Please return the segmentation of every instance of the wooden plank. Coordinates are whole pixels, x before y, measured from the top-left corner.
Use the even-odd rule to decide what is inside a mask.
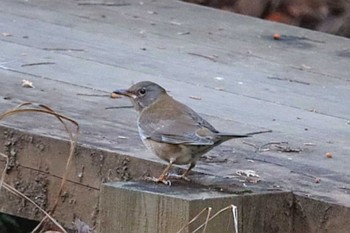
[[[176,232],[179,230],[204,208],[209,207],[213,207],[213,211],[215,212],[229,205],[238,202],[239,198],[207,190],[195,189],[180,187],[168,187],[151,184],[127,182],[129,183],[118,183],[106,184],[102,186],[100,203],[101,209],[101,216],[99,232],[103,233],[112,232],[128,232],[132,233],[141,232]],[[230,211],[228,211],[207,227],[209,231],[219,230],[221,232],[233,232],[232,224],[228,225],[230,219]],[[204,214],[198,221],[186,228],[184,232],[191,232],[199,226],[205,219]]]
[[[230,205],[235,205],[238,209],[238,216],[239,232],[245,233],[272,232],[268,229],[279,229],[280,232],[291,232],[291,209],[287,202],[291,204],[293,199],[291,193],[283,193],[267,195],[249,195],[244,197],[240,196],[227,194],[198,187],[179,186],[171,187],[142,182],[115,182],[102,185],[100,204],[101,209],[100,233],[115,232],[177,232],[205,208],[211,207],[213,215],[222,209]],[[228,210],[211,221],[207,227],[207,232],[234,232],[233,224],[232,211]],[[182,232],[192,232],[205,221],[205,214],[204,214]],[[271,214],[259,211],[256,209],[269,208]]]
[[[329,232],[346,233],[350,231],[349,208],[345,208],[342,206],[324,203],[325,202],[311,200],[304,197],[296,196],[294,208],[294,218],[293,223],[294,229],[293,233],[308,233],[325,232]]]
[[[112,153],[95,148],[78,145],[68,170],[67,181],[64,187],[62,195],[59,198],[58,205],[54,217],[67,227],[72,228],[72,224],[74,217],[78,217],[91,226],[96,225],[99,218],[99,199],[101,182],[127,180],[143,176],[146,171],[161,172],[161,167],[156,163],[137,159],[121,154]],[[5,177],[5,181],[10,185],[29,197],[46,210],[50,210],[57,199],[58,192],[64,172],[69,151],[69,145],[68,141],[48,136],[41,136],[0,126],[0,142],[2,152],[8,155],[10,159],[10,166]],[[43,216],[40,211],[28,202],[9,193],[3,187],[0,193],[0,211],[14,215],[37,220],[41,220]],[[5,168],[5,162],[1,157],[0,164],[1,169]],[[39,117],[42,121],[55,122],[47,118]],[[51,129],[55,132],[55,126]]]
[[[91,225],[95,224],[98,217],[98,198],[99,194],[98,185],[98,180],[94,177],[89,176],[91,169],[98,170],[98,165],[82,162],[87,158],[93,160],[85,150],[82,154],[78,153],[69,169],[68,180],[65,185],[62,195],[58,197],[58,191],[64,171],[65,164],[67,160],[69,149],[69,144],[65,141],[60,141],[40,136],[23,133],[1,126],[1,137],[0,141],[5,153],[9,156],[12,166],[8,167],[7,174],[5,177],[5,182],[18,190],[35,202],[42,208],[49,211],[58,198],[58,205],[54,217],[67,227],[72,227],[71,224],[75,216],[82,218],[86,222]],[[3,187],[0,196],[0,211],[14,215],[36,220],[41,221],[43,214],[30,203],[8,192]],[[0,166],[4,169],[5,163],[1,159]],[[86,171],[79,180],[79,174],[86,169]],[[83,203],[91,203],[89,206]]]
[[[153,48],[159,43],[163,46],[165,42],[171,40],[174,47],[166,46],[166,50],[172,50],[181,48],[186,48],[195,44],[209,51],[213,48],[219,48],[227,53],[228,46],[234,52],[249,58],[248,51],[254,51],[254,56],[261,61],[269,60],[273,63],[282,64],[289,67],[300,68],[300,65],[304,64],[316,69],[316,71],[311,70],[310,73],[326,74],[322,67],[331,63],[331,70],[337,73],[336,77],[343,77],[343,72],[340,66],[346,68],[348,58],[337,54],[345,49],[346,38],[339,38],[332,36],[273,23],[220,11],[176,2],[168,2],[164,4],[158,1],[146,1],[144,5],[140,5],[138,1],[132,1],[132,6],[122,7],[83,7],[67,2],[65,7],[52,8],[53,2],[51,6],[35,3],[28,3],[25,7],[31,7],[34,12],[43,14],[46,21],[71,27],[75,24],[79,25],[81,29],[92,32],[100,32],[106,35],[115,35],[130,42],[135,41],[136,32],[145,31],[145,36],[140,35],[145,44]],[[292,38],[282,43],[273,43],[271,36],[277,29],[292,34]],[[32,14],[28,14],[22,4],[16,13],[33,18]],[[129,30],[135,38],[128,38],[119,32]],[[178,31],[195,31],[195,33],[184,36],[178,35]],[[58,13],[68,16],[60,22],[56,20]],[[181,25],[171,27],[171,21],[180,20]],[[327,55],[324,59],[317,59],[320,53]],[[96,22],[102,26],[98,28],[89,22]],[[200,21],[191,19],[194,13]],[[57,10],[50,15],[43,10],[52,11]],[[118,21],[118,29],[111,27]],[[150,14],[146,11],[157,12],[159,14]],[[113,30],[105,30],[106,26]],[[69,18],[75,18],[74,23]],[[321,44],[319,38],[322,34]],[[337,38],[337,43],[332,39]],[[291,51],[296,49],[298,53]],[[210,14],[210,18],[205,17]],[[152,25],[155,21],[157,25]]]
[[[233,94],[202,88],[195,87],[190,84],[183,84],[181,89],[196,95],[203,90],[212,92],[207,96],[216,96],[216,98],[207,98],[203,101],[194,101],[188,102],[196,108],[197,105],[200,112],[210,112],[211,106],[216,106],[218,113],[216,117],[206,117],[217,127],[231,131],[240,130],[244,131],[255,130],[260,126],[267,125],[276,132],[273,134],[256,137],[250,141],[258,144],[276,140],[276,136],[290,142],[291,146],[301,147],[304,151],[292,159],[296,162],[291,162],[288,155],[282,156],[277,152],[270,152],[268,158],[257,164],[252,164],[246,161],[244,154],[253,154],[253,148],[232,142],[226,145],[231,145],[231,149],[226,149],[226,159],[231,162],[224,164],[201,164],[200,171],[215,175],[219,169],[222,177],[232,177],[235,172],[232,168],[236,162],[240,160],[240,168],[255,169],[261,173],[266,181],[277,183],[281,186],[291,187],[308,177],[306,185],[310,187],[306,192],[312,193],[319,197],[325,196],[324,191],[330,187],[326,180],[338,183],[339,178],[349,171],[341,159],[346,157],[347,139],[347,129],[343,120],[332,117],[301,110]],[[101,103],[99,99],[81,96],[77,97],[80,87],[69,83],[62,85],[69,80],[55,78],[57,81],[39,77],[44,73],[49,77],[69,77],[69,74],[81,78],[84,82],[105,83],[110,83],[108,78],[95,80],[93,76],[83,75],[74,69],[85,67],[91,70],[94,66],[94,62],[83,62],[79,59],[69,58],[63,55],[57,55],[56,61],[62,63],[62,68],[55,66],[37,68],[30,72],[38,73],[34,76],[22,74],[20,78],[15,76],[19,73],[3,70],[2,80],[4,84],[2,93],[9,93],[14,99],[27,101],[42,102],[49,105],[53,103],[59,109],[63,109],[72,116],[77,116],[80,122],[86,130],[80,138],[81,142],[101,147],[124,151],[127,147],[127,153],[136,157],[159,161],[155,156],[145,150],[138,137],[135,126],[136,116],[132,111],[118,111],[118,119],[108,111],[104,111],[104,105],[92,103]],[[24,78],[23,75],[42,86],[29,91],[18,91],[20,80]],[[240,108],[239,120],[245,118],[238,123],[231,120],[221,120],[233,118],[231,113]],[[343,189],[336,189],[332,197],[336,202],[348,203],[342,199],[338,199],[338,193],[344,193]],[[328,150],[338,156],[339,160],[329,160],[323,156]],[[324,184],[320,186],[320,191],[315,192],[315,177],[321,177]],[[265,163],[273,163],[274,160],[280,161],[275,164],[283,164],[282,168],[273,166],[273,170],[267,169]],[[119,144],[115,144],[116,135],[125,136],[133,140],[117,140]],[[237,103],[221,102],[222,98],[236,99]],[[339,187],[347,186],[347,178],[340,180]],[[107,74],[116,72],[113,67],[106,66],[101,69],[110,69]],[[303,143],[311,143],[317,144],[313,147],[304,146]],[[117,82],[129,82],[125,80],[119,79],[113,81],[117,87]],[[95,67],[97,74],[101,68],[101,64]],[[106,99],[106,106],[115,104]],[[41,133],[46,132],[46,127],[41,126]],[[323,131],[328,131],[328,138],[323,136]],[[232,155],[232,145],[238,153]],[[122,100],[121,105],[129,104],[126,100]],[[329,172],[318,172],[320,167]],[[281,174],[277,177],[273,171],[277,171]],[[329,143],[332,138],[336,138],[333,144]],[[268,120],[278,116],[277,121]],[[67,74],[61,73],[64,66]],[[9,49],[6,54],[17,49]],[[176,93],[180,93],[180,89],[174,89]],[[61,92],[67,88],[69,92]],[[297,116],[303,120],[300,120],[293,116]],[[330,124],[323,124],[326,120]],[[320,156],[324,159],[314,159],[319,157]],[[29,48],[31,53],[35,51]],[[12,125],[18,127],[18,123]],[[28,130],[28,126],[22,127]],[[294,171],[292,176],[289,172]],[[83,88],[83,93],[87,90]],[[256,118],[256,114],[261,115]],[[303,130],[307,127],[308,131]],[[249,121],[254,123],[248,124]]]
[[[249,190],[257,193],[277,187],[314,198],[350,207],[348,193],[350,180],[347,159],[350,149],[349,143],[350,127],[349,88],[349,39],[263,21],[207,8],[185,4],[177,1],[143,1],[143,6],[137,1],[130,1],[131,6],[119,7],[79,6],[75,1],[19,1],[3,0],[0,17],[0,45],[2,49],[0,56],[0,112],[4,111],[23,101],[32,101],[46,104],[78,120],[83,131],[78,141],[88,147],[104,149],[110,158],[118,154],[127,155],[137,163],[129,169],[133,178],[138,179],[146,173],[157,176],[164,165],[160,160],[145,149],[138,137],[136,126],[136,114],[130,109],[104,110],[108,106],[130,104],[126,99],[114,100],[78,95],[80,93],[107,94],[115,88],[128,87],[133,81],[150,80],[159,83],[171,91],[171,95],[192,107],[221,130],[236,132],[246,132],[263,128],[273,129],[274,133],[251,138],[247,142],[260,145],[270,142],[288,141],[291,148],[302,148],[301,153],[282,153],[277,150],[255,153],[255,148],[243,144],[239,141],[228,142],[205,156],[195,169],[194,181],[234,192]],[[22,130],[26,133],[67,139],[64,131],[53,126],[51,122],[31,116],[24,116],[1,123],[9,127]],[[235,172],[240,169],[252,169],[258,172],[263,181],[257,184],[243,183]],[[34,81],[35,89],[25,89],[19,86],[22,79]],[[89,181],[98,189],[101,178],[92,172]],[[280,41],[272,41],[271,35],[277,32],[290,36]],[[30,160],[23,160],[23,164],[27,164],[41,171],[42,167]],[[60,176],[64,162],[60,161],[55,174]],[[27,65],[35,62],[51,62],[51,65]],[[325,158],[326,151],[333,153],[333,159]],[[110,166],[116,166],[120,161],[111,159]],[[72,49],[72,51],[49,50],[54,48]],[[200,96],[202,100],[193,100],[189,96]]]
[[[279,99],[278,103],[285,104],[304,109],[315,109],[320,112],[332,115],[336,114],[344,118],[348,115],[347,111],[339,115],[338,111],[345,111],[337,109],[332,102],[337,102],[342,103],[341,99],[346,98],[346,93],[348,90],[348,86],[339,85],[335,84],[337,88],[332,90],[335,86],[329,87],[329,81],[323,84],[319,83],[320,75],[319,73],[311,74],[306,67],[306,70],[301,72],[295,69],[298,65],[290,61],[289,62],[287,67],[284,63],[285,68],[282,76],[281,69],[275,70],[270,69],[277,64],[266,63],[269,65],[262,65],[264,58],[247,58],[246,56],[240,55],[236,60],[237,66],[247,67],[244,70],[236,68],[237,82],[241,82],[245,85],[238,85],[240,88],[234,88],[230,87],[227,91],[234,92],[239,91],[240,94],[246,93],[247,91],[251,91],[251,86],[258,81],[259,85],[249,96],[254,95],[251,97],[267,99],[265,100],[276,102],[276,99]],[[107,59],[105,58],[105,54],[100,58],[98,54],[87,57],[90,59],[98,58],[98,61],[110,62],[117,59],[118,63],[111,63],[114,65],[122,66],[129,69],[137,69],[143,71],[151,72],[155,75],[161,75],[161,73],[154,73],[156,71],[164,65],[164,59],[162,59],[163,63],[157,65],[156,69],[150,69],[149,64],[148,67],[143,67],[145,66],[143,57],[148,55],[147,60],[152,61],[153,66],[159,62],[159,59],[154,59],[160,56],[165,57],[167,63],[171,63],[174,68],[174,72],[170,72],[176,75],[174,76],[185,77],[192,75],[196,76],[195,72],[191,69],[187,70],[182,68],[182,64],[175,65],[174,59],[171,60],[167,59],[174,56],[164,56],[169,51],[148,51],[147,53],[140,51],[141,46],[137,48],[136,54],[132,54],[135,48],[130,48],[128,54],[119,50],[124,46],[116,46],[108,48],[109,54]],[[214,62],[208,61],[206,66],[195,67],[194,71],[200,69],[204,72],[197,74],[199,79],[208,79],[208,77],[203,77],[203,74],[209,73],[213,70],[220,70],[221,75],[226,78],[230,77],[229,73],[232,73],[232,66],[226,66],[229,65],[219,61],[220,67],[216,64],[210,64]],[[340,98],[332,98],[332,96],[326,95],[322,95],[321,98],[326,98],[325,101],[321,101],[321,103],[327,102],[327,105],[320,106],[319,96],[310,99],[309,94],[314,95],[321,92],[336,92]],[[52,44],[51,36],[50,39],[41,39],[36,43],[30,42],[32,46],[41,46],[48,42]],[[252,73],[247,72],[247,69],[257,66],[258,65],[263,69]],[[106,44],[117,44],[120,43],[121,39],[117,42],[113,42],[108,38],[102,38],[102,40],[106,39]],[[35,37],[35,33],[39,33],[45,26],[39,26],[39,32],[30,32],[31,36]],[[337,70],[347,70],[337,64],[334,64]],[[125,38],[128,36],[122,34],[123,30],[118,33],[118,37]],[[293,95],[287,94],[290,92],[290,88],[285,88],[291,85],[293,89]],[[230,86],[228,82],[223,82],[219,85],[226,86]],[[159,41],[159,39],[153,38],[151,35],[150,41]],[[281,82],[290,82],[289,85],[280,85]],[[52,34],[57,34],[57,28],[52,30]],[[134,62],[127,64],[123,61],[129,61],[133,60]],[[203,45],[197,49],[206,50]],[[265,85],[269,82],[276,83],[272,85]],[[130,55],[120,57],[121,53]],[[114,53],[112,52],[116,47],[118,51]],[[187,54],[186,59],[188,60],[191,56]],[[27,43],[25,39],[19,43]],[[189,60],[193,63],[197,60],[196,59]],[[314,52],[308,51],[313,57]],[[73,47],[75,41],[70,41]],[[78,54],[72,56],[82,56],[79,52]],[[251,81],[246,79],[249,75],[250,76]],[[298,101],[303,95],[303,101]],[[119,22],[120,18],[113,19]],[[271,92],[266,95],[267,89]],[[310,80],[309,76],[313,76],[314,78]],[[85,36],[84,35],[80,35],[79,39]],[[300,56],[295,59],[300,61]],[[156,56],[148,56],[152,53]],[[139,61],[135,61],[135,59],[140,58]],[[290,64],[294,64],[292,68],[291,69]],[[282,49],[284,48],[279,48],[275,52]],[[176,37],[171,39],[176,41]],[[104,50],[106,49],[100,48],[98,50]],[[345,65],[347,60],[343,60]],[[20,25],[25,25],[25,23],[21,23]],[[213,74],[211,78],[212,78],[216,75]],[[102,41],[100,37],[98,41]],[[171,48],[169,52],[173,52]],[[213,86],[209,84],[209,86],[213,88]],[[326,87],[327,85],[327,90],[323,89]],[[308,96],[304,94],[308,92]],[[81,48],[81,45],[76,47]],[[289,70],[289,73],[284,71]],[[295,95],[296,92],[300,95]],[[34,22],[33,23],[38,24],[38,22]],[[90,38],[90,36],[86,36],[85,37]],[[129,44],[134,43],[130,41]],[[205,70],[207,66],[209,69]],[[5,23],[4,26],[9,24]],[[214,81],[211,80],[210,84]],[[23,32],[22,28],[20,32]],[[111,31],[106,29],[105,31]],[[252,36],[248,36],[249,39]],[[165,39],[169,41],[169,38]],[[220,44],[220,41],[216,42]],[[217,51],[215,51],[221,53],[223,52]],[[179,55],[185,55],[180,53]],[[200,64],[206,61],[202,61]],[[285,75],[286,72],[289,75]],[[311,88],[308,84],[311,84]],[[260,94],[257,97],[256,94]]]
[[[242,230],[247,233],[252,232],[256,233],[261,232],[288,232],[295,233],[293,227],[293,201],[293,195],[290,193],[276,193],[272,194],[252,195],[246,195],[242,196],[242,214],[241,216],[243,228]]]

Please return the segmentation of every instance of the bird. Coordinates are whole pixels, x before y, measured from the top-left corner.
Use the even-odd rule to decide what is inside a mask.
[[[247,133],[248,134],[236,134],[220,132],[191,108],[171,97],[163,87],[151,81],[142,81],[133,85],[127,89],[120,89],[113,91],[113,94],[124,96],[130,99],[134,108],[138,113],[137,125],[140,137],[145,146],[161,159],[169,163],[158,178],[153,177],[149,177],[150,180],[170,185],[172,183],[167,179],[169,171],[174,164],[181,165],[189,165],[188,169],[179,177],[189,181],[188,175],[202,155],[224,142],[231,139],[249,137],[256,134],[271,132],[271,130]]]

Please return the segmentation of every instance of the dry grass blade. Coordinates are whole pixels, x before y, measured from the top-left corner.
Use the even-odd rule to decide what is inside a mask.
[[[198,219],[202,214],[203,213],[206,211],[207,211],[207,215],[205,223],[203,224],[198,228],[193,232],[195,232],[204,226],[204,230],[203,233],[205,232],[207,224],[209,220],[209,217],[212,209],[211,207],[207,207],[203,209],[193,218],[185,225],[178,231],[176,232],[179,233],[181,232],[192,223]]]
[[[59,189],[58,196],[52,209],[51,212],[52,213],[54,212],[57,206],[58,202],[63,190],[63,187],[67,179],[69,165],[73,157],[74,152],[77,140],[77,137],[79,133],[79,124],[75,121],[69,118],[57,113],[49,107],[44,105],[39,106],[53,113],[56,117],[64,126],[66,131],[69,135],[70,141],[70,150],[68,159],[66,164],[65,171],[63,175],[61,184]],[[77,129],[76,130],[76,134],[74,134],[70,131],[68,126],[67,125],[62,119],[63,119],[67,120],[76,125]]]
[[[208,221],[207,221],[200,226],[193,232],[191,233],[193,233],[199,229],[207,225],[209,221],[213,220],[216,217],[225,211],[232,208],[232,210],[234,221],[235,233],[238,233],[238,228],[237,207],[233,205],[230,205],[220,210],[208,219]]]
[[[230,205],[220,210],[212,216],[210,218],[210,215],[212,208],[210,207],[205,208],[198,214],[189,222],[178,231],[177,233],[179,233],[182,231],[192,223],[198,219],[200,215],[207,210],[208,210],[207,217],[204,223],[198,227],[193,231],[190,233],[194,233],[203,228],[203,233],[206,232],[206,229],[209,222],[219,215],[225,211],[229,209],[232,209],[233,222],[234,224],[235,233],[238,233],[238,218],[237,207],[234,205]]]
[[[65,129],[69,136],[70,142],[70,150],[68,158],[65,169],[60,186],[57,197],[53,206],[50,212],[53,214],[58,204],[59,199],[61,195],[65,184],[67,179],[68,169],[73,156],[79,132],[79,124],[74,120],[68,117],[56,112],[48,106],[39,104],[35,104],[27,102],[28,103],[23,103],[12,109],[0,115],[0,121],[7,117],[15,115],[21,113],[34,113],[32,112],[48,114],[53,116],[57,118],[63,125]],[[74,134],[70,129],[65,121],[69,122],[76,126],[76,131]],[[53,219],[47,215],[32,232],[35,232],[42,224],[48,217],[51,221]],[[6,170],[6,168],[1,177],[0,184],[3,182]],[[29,108],[30,105],[33,108]],[[55,223],[56,225],[56,221],[52,221]]]
[[[4,188],[11,193],[19,197],[23,198],[34,205],[37,208],[43,213],[44,213],[47,218],[48,218],[62,230],[62,232],[67,233],[67,232],[52,216],[39,206],[33,201],[22,193],[17,190],[11,186],[4,182],[3,185]]]
[[[4,157],[6,159],[6,163],[3,171],[1,175],[0,182],[0,192],[1,190],[1,189],[3,185],[6,173],[7,167],[8,169],[9,160],[8,156],[4,155],[6,154],[0,153],[0,156]]]
[[[34,233],[38,231],[42,225],[47,219],[45,216],[39,223],[31,232],[32,233]]]
[[[208,210],[205,222],[204,221],[203,233],[207,232],[206,231],[207,225],[209,221],[210,214],[212,209],[211,207],[208,207]],[[199,227],[193,231],[193,233],[197,232],[201,227]]]
[[[233,205],[231,205],[232,209],[233,220],[235,229],[235,233],[238,233],[238,210],[237,206]]]

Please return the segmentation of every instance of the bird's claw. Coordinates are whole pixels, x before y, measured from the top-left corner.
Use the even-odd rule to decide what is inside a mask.
[[[171,181],[169,180],[167,180],[163,178],[164,179],[153,177],[146,177],[145,180],[147,181],[151,181],[157,183],[162,183],[166,185],[171,186]]]
[[[192,180],[186,176],[182,175],[181,174],[181,179],[185,180],[185,181],[189,182]]]
[[[169,174],[168,179],[170,177],[176,179],[182,179],[188,182],[192,181],[189,179],[191,178],[189,178],[186,176],[182,174],[183,175],[173,174]]]

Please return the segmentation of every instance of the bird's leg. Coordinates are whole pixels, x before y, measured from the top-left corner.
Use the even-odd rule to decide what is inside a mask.
[[[196,163],[191,163],[187,170],[181,175],[181,178],[187,181],[191,181],[190,180],[187,176],[191,170],[195,167]]]
[[[173,162],[174,161],[170,161],[168,165],[164,170],[158,179],[158,182],[164,182],[162,183],[166,182],[170,182],[166,180],[168,172],[172,166]]]
[[[162,183],[170,186],[171,184],[171,182],[165,178],[167,178],[167,176],[168,172],[172,166],[173,162],[174,161],[170,160],[168,166],[167,166],[159,177],[159,178],[152,177],[148,177],[145,179],[158,183]]]

